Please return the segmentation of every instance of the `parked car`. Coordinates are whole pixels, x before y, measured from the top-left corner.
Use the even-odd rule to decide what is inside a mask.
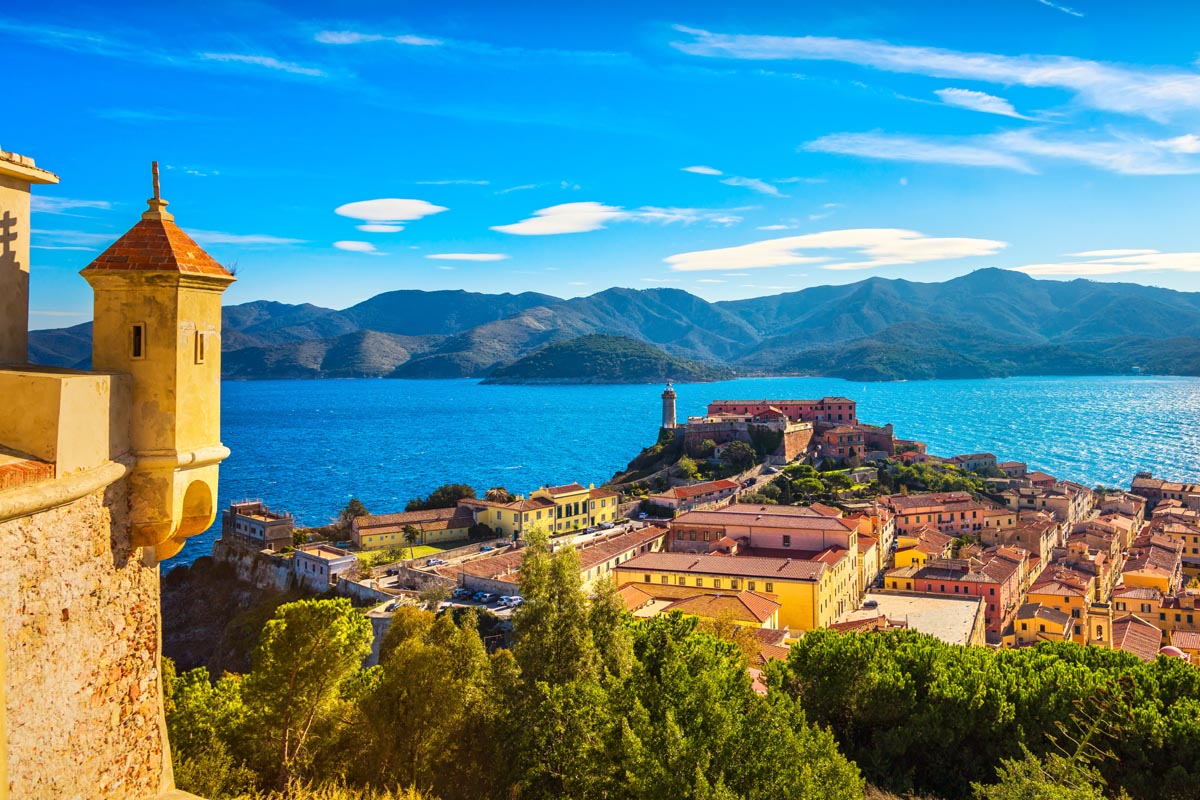
[[[479,550],[479,552],[492,552],[495,548],[490,545],[482,545]]]
[[[497,596],[492,593],[484,593],[480,599],[480,602],[486,604],[490,604],[496,600]]]
[[[511,608],[515,608],[523,603],[523,597],[518,595],[507,597],[507,603],[504,598],[501,599],[501,603]]]
[[[426,566],[438,566],[445,565],[449,562],[439,558],[431,558],[426,561]]]
[[[614,523],[610,522],[604,522],[599,525],[599,528],[606,530],[614,528]]]
[[[863,602],[862,606],[869,609],[878,607],[878,601],[873,599],[869,599]]]
[[[471,595],[471,591],[464,587],[459,587],[454,590],[451,597],[459,599],[467,597]]]
[[[644,512],[640,512],[637,516],[638,520],[643,520],[647,518],[648,514]]]
[[[396,610],[399,606],[399,601],[392,601],[386,605],[384,610],[387,612],[392,612]]]

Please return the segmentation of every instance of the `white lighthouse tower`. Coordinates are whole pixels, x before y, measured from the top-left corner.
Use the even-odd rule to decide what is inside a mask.
[[[672,430],[676,428],[676,393],[669,381],[665,390],[662,394],[662,428],[668,430]]]

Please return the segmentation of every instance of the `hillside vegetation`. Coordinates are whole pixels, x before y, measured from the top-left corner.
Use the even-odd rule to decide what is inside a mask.
[[[1200,375],[1200,295],[1132,284],[1038,280],[1009,270],[985,269],[938,284],[874,278],[842,286],[823,286],[772,296],[712,303],[678,289],[609,289],[590,296],[563,300],[539,293],[489,295],[462,291],[398,291],[385,293],[343,310],[261,301],[224,308],[223,344],[225,376],[247,378],[378,376],[404,378],[488,377],[549,346],[597,333],[640,342],[678,358],[748,374],[824,375],[862,380],[993,377],[1040,374],[1120,374],[1134,370],[1159,374]],[[70,328],[30,332],[31,360],[54,366],[85,367],[90,359],[90,322]],[[595,360],[596,373],[572,378],[603,380],[609,361]],[[544,359],[524,364],[518,371],[549,363]]]
[[[551,344],[507,366],[497,368],[485,382],[490,383],[659,383],[671,380],[682,382],[702,382],[733,378],[732,370],[670,355],[657,347],[627,337],[602,334],[590,334],[578,338]]]

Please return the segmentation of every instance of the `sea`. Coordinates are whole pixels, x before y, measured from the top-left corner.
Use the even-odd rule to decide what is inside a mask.
[[[542,485],[573,482],[601,484],[623,468],[640,449],[654,443],[661,420],[661,385],[521,386],[485,385],[476,380],[358,380],[224,382],[222,386],[222,439],[233,453],[221,467],[219,503],[259,498],[273,508],[291,512],[300,526],[326,525],[355,496],[374,514],[402,512],[407,501],[447,482],[467,483],[481,493],[494,485],[525,494]],[[714,383],[676,385],[678,419],[703,414],[709,401],[721,399],[787,399],[842,395],[858,401],[858,419],[869,424],[894,424],[897,437],[924,440],[935,455],[987,452],[1084,484],[1125,486],[1142,469],[1176,480],[1200,481],[1200,378],[1142,376],[1052,377],[864,383],[828,378],[746,378]],[[164,571],[209,554],[221,527],[218,522],[163,565]]]

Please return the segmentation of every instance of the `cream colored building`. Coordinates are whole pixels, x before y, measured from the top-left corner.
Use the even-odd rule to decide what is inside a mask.
[[[0,152],[0,364],[0,394],[7,412],[0,415],[0,548],[6,555],[6,569],[0,573],[0,708],[0,797],[117,800],[154,797],[174,787],[162,702],[158,563],[213,523],[219,463],[229,453],[220,443],[220,297],[234,278],[176,226],[159,194],[155,169],[154,195],[140,221],[82,271],[95,293],[93,371],[44,368],[26,364],[30,185],[59,181],[23,157]]]

